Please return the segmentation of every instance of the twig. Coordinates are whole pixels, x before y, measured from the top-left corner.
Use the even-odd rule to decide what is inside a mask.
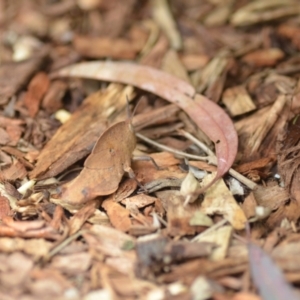
[[[183,130],[179,130],[185,137],[189,139],[196,144],[204,151],[209,155],[207,156],[201,156],[189,154],[175,149],[161,144],[154,141],[150,139],[139,133],[136,133],[136,136],[147,143],[156,147],[159,149],[170,152],[178,156],[194,159],[207,162],[208,163],[215,165],[217,165],[216,161],[217,161],[215,154],[205,145],[202,143],[192,135],[188,133]],[[250,189],[252,190],[258,185],[252,181],[236,171],[234,169],[230,168],[228,172],[228,173],[246,186]]]
[[[48,261],[55,255],[69,244],[74,240],[75,240],[82,235],[85,231],[86,230],[82,230],[72,235],[64,240],[60,243],[54,248],[50,251],[48,255],[47,254],[45,258],[44,257],[44,261]]]
[[[230,168],[228,172],[229,172],[229,174],[235,178],[249,188],[249,189],[253,190],[257,185],[257,184],[241,174],[234,170],[235,169]]]
[[[154,141],[139,133],[136,133],[136,136],[140,139],[153,146],[157,147],[157,148],[174,154],[178,156],[184,157],[197,160],[209,162],[209,157],[205,156],[205,157],[189,154],[175,149],[161,144]]]
[[[195,143],[198,147],[204,151],[211,159],[209,163],[212,164],[216,165],[217,164],[217,160],[215,155],[213,151],[206,145],[199,140],[191,134],[185,131],[186,130],[179,129],[178,132],[180,133],[188,139]]]
[[[211,160],[211,164],[216,165],[217,165],[216,161],[217,161],[215,154],[204,144],[201,142],[199,140],[189,133],[183,130],[179,130],[179,132],[187,138],[189,139],[202,149],[205,152],[210,156],[208,157],[212,157],[215,158]],[[258,185],[252,181],[236,171],[234,169],[230,168],[228,172],[228,173],[246,186],[250,189],[252,190]]]
[[[210,227],[208,229],[194,237],[191,241],[193,242],[197,242],[201,237],[215,230],[224,225],[228,222],[226,219],[222,219],[222,220]]]

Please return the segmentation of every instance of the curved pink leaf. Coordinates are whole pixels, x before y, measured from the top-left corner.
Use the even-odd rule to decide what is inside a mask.
[[[223,176],[230,168],[234,161],[237,151],[238,140],[236,132],[230,118],[219,106],[205,97],[200,95],[195,95],[195,91],[193,87],[187,83],[169,74],[150,67],[126,62],[103,62],[95,61],[93,62],[86,62],[77,64],[64,68],[52,75],[55,77],[80,77],[107,81],[118,82],[131,85],[159,96],[168,101],[177,105],[187,113],[191,118],[215,144],[218,165],[216,177],[209,185],[210,186],[217,180]],[[205,190],[208,186],[201,191]]]
[[[203,112],[199,118],[197,124],[215,144],[216,152],[217,159],[218,163],[217,173],[215,178],[206,188],[212,185],[215,181],[223,176],[229,169],[233,163],[235,159],[238,147],[238,139],[236,131],[230,117],[225,113],[223,109],[219,106],[202,95],[196,94],[195,99],[197,103],[201,108]],[[190,111],[189,115],[194,121],[197,116],[193,116],[195,112]]]
[[[164,89],[165,85],[181,93],[192,97],[196,94],[194,87],[188,83],[174,76],[151,67],[136,64],[128,62],[93,61],[91,62],[85,62],[72,65],[64,68],[52,75],[56,76],[79,77],[98,79],[104,81],[120,82],[135,86],[143,90],[157,94],[159,88]]]

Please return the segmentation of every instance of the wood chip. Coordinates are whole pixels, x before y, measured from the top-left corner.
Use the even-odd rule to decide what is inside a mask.
[[[256,107],[246,90],[245,87],[241,86],[235,86],[237,87],[230,88],[225,90],[222,97],[222,101],[225,105],[229,111],[232,116],[237,116],[254,110]]]

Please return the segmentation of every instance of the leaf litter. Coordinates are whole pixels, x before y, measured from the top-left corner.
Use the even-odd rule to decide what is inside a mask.
[[[297,40],[299,2],[291,0],[287,3],[249,0],[244,3],[207,1],[111,1],[66,0],[61,2],[17,1],[10,3],[0,0],[1,44],[0,84],[1,94],[0,135],[1,139],[0,230],[0,298],[18,298],[127,299],[264,299],[299,298],[300,261],[298,257],[299,225],[298,150],[299,78],[299,44]],[[137,106],[137,111],[133,118],[126,117],[127,97],[131,109]],[[246,226],[252,227],[247,242],[243,238]]]

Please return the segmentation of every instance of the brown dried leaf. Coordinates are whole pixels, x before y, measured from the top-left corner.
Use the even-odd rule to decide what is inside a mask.
[[[148,111],[138,114],[133,117],[132,123],[134,127],[135,131],[139,131],[143,128],[153,124],[157,125],[161,124],[165,124],[175,119],[177,114],[179,110],[178,106],[177,106],[173,104],[169,104],[171,105],[166,105],[161,107],[154,110],[152,109]]]
[[[150,162],[146,161],[135,161],[131,164],[137,179],[143,184],[145,184],[151,181],[162,178],[182,178],[187,174],[180,170],[178,166],[167,169],[161,165],[164,169],[160,170],[157,170],[154,165]]]
[[[190,82],[190,80],[186,70],[179,59],[177,52],[171,49],[165,54],[162,64],[162,70],[167,72],[187,82]]]
[[[113,197],[114,201],[119,202],[128,197],[135,191],[137,187],[137,183],[136,180],[132,179],[127,179],[120,183],[118,190],[113,194]]]
[[[74,234],[75,233],[80,230],[80,229],[87,220],[93,215],[99,204],[99,201],[95,200],[93,200],[89,202],[75,214],[74,215],[71,219],[69,224],[70,230],[70,235]]]
[[[289,194],[287,190],[277,185],[268,187],[258,186],[255,188],[253,192],[258,205],[270,208],[270,209],[275,210],[279,207],[285,204],[289,199]]]
[[[122,200],[121,203],[125,205],[126,207],[129,206],[135,205],[138,208],[142,208],[149,205],[154,203],[157,199],[158,198],[152,197],[144,194],[140,194]]]
[[[110,198],[105,200],[102,204],[102,206],[106,211],[109,217],[110,221],[115,228],[123,232],[128,232],[131,226],[130,214],[128,210],[123,207],[119,204],[115,202],[114,202],[112,198]]]
[[[61,197],[64,202],[71,203],[75,205],[80,205],[98,196],[110,195],[116,191],[125,172],[128,172],[130,177],[134,177],[134,174],[131,168],[131,159],[133,151],[136,146],[136,139],[131,121],[129,118],[128,120],[116,123],[110,127],[100,136],[93,149],[92,152],[85,161],[84,168],[75,179],[62,186],[62,190]]]

